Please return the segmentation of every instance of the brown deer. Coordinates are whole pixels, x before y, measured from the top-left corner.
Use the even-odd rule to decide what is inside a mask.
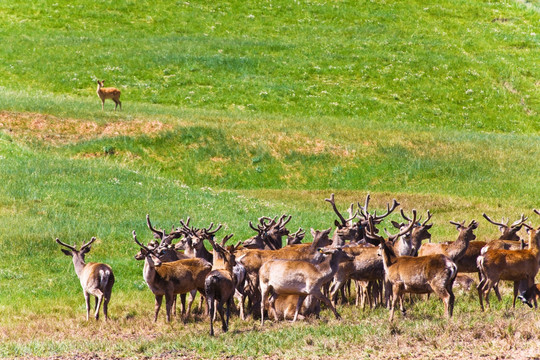
[[[259,270],[259,279],[262,303],[261,308],[261,326],[264,326],[264,305],[268,294],[272,294],[270,301],[270,305],[276,319],[274,303],[275,295],[288,294],[299,295],[294,317],[293,322],[297,319],[302,303],[309,294],[321,301],[332,310],[338,320],[340,317],[335,308],[327,297],[322,294],[321,287],[326,283],[330,281],[337,270],[339,263],[345,261],[352,261],[354,258],[347,254],[340,248],[319,248],[318,251],[325,256],[319,264],[314,264],[307,261],[295,260],[271,260],[264,263]]]
[[[275,312],[276,320],[280,319],[287,320],[291,320],[293,319],[297,304],[299,300],[300,295],[276,295],[274,303]],[[298,315],[298,319],[302,320],[308,316],[314,315],[318,318],[321,310],[320,301],[313,296],[309,295],[305,299],[300,310]]]
[[[312,243],[308,243],[285,247],[277,250],[241,249],[237,250],[237,262],[244,266],[247,274],[247,287],[249,290],[246,294],[253,305],[252,310],[258,312],[260,303],[259,280],[259,270],[266,261],[278,259],[314,261],[316,262],[320,260],[321,254],[317,252],[317,249],[331,244],[329,237],[330,229],[322,231],[316,231],[312,229],[311,233],[314,239]]]
[[[534,283],[534,279],[540,267],[539,263],[540,259],[540,227],[535,229],[526,224],[522,224],[529,230],[529,248],[521,250],[505,250],[503,249],[487,251],[484,255],[479,256],[477,262],[478,267],[481,274],[480,282],[477,286],[481,308],[484,312],[483,299],[489,307],[489,293],[492,288],[498,285],[500,280],[505,280],[514,281],[514,294],[513,305],[515,308],[515,303],[518,293],[520,282],[525,280],[527,288],[531,288]],[[496,292],[497,297],[501,300],[500,295]]]
[[[136,244],[144,250],[145,262],[143,272],[144,278],[148,286],[155,296],[155,314],[154,321],[157,321],[158,314],[162,303],[163,296],[165,296],[166,302],[167,322],[170,322],[172,306],[174,305],[175,295],[187,293],[197,289],[201,294],[204,294],[204,282],[206,275],[210,272],[212,265],[204,259],[197,258],[180,260],[171,262],[162,262],[154,251],[140,243],[137,239],[135,231],[133,231],[133,238]],[[189,314],[192,306],[193,298],[189,301],[187,313]]]
[[[379,248],[379,254],[383,259],[384,268],[386,276],[392,287],[393,296],[389,321],[393,320],[394,312],[398,299],[400,302],[400,310],[404,315],[405,311],[403,300],[403,293],[413,293],[420,294],[433,292],[441,298],[445,305],[445,313],[448,318],[452,316],[455,296],[452,291],[453,283],[457,274],[457,266],[449,257],[439,254],[415,257],[406,256],[398,257],[395,253],[392,247],[388,245],[385,239],[371,232],[370,236],[378,237],[380,243]],[[412,227],[416,219],[416,211],[413,209],[413,218],[409,228],[401,231],[395,236],[398,237],[409,231]]]
[[[112,269],[109,265],[101,263],[85,263],[85,254],[91,250],[91,244],[97,239],[93,236],[90,241],[83,244],[78,251],[74,245],[69,245],[62,242],[56,237],[57,243],[69,249],[60,249],[64,254],[72,257],[75,271],[80,281],[85,299],[86,307],[86,320],[89,321],[90,305],[90,294],[96,298],[95,315],[95,319],[99,320],[99,310],[103,302],[103,311],[105,319],[108,320],[108,304],[111,298],[112,289],[115,279]]]
[[[119,104],[120,106],[120,110],[122,109],[122,105],[120,99],[121,91],[116,88],[112,87],[103,87],[104,83],[104,80],[100,81],[101,80],[97,80],[97,93],[102,102],[102,110],[104,110],[104,103],[106,99],[110,99],[114,101],[115,103],[115,112]]]
[[[464,257],[470,241],[477,239],[473,232],[478,227],[478,223],[474,220],[467,226],[465,226],[465,221],[460,223],[452,221],[449,222],[457,227],[455,228],[459,231],[458,238],[455,242],[447,243],[426,243],[421,246],[418,255],[423,256],[437,254],[443,254],[449,257],[453,261],[457,263],[460,259]]]
[[[233,268],[236,264],[234,253],[240,244],[240,242],[235,246],[230,246],[226,249],[224,244],[234,235],[231,234],[224,237],[220,245],[215,243],[212,237],[208,239],[213,249],[213,263],[211,272],[206,276],[205,283],[205,294],[210,313],[210,335],[214,337],[214,330],[213,325],[216,300],[217,302],[217,309],[222,322],[222,330],[227,333],[231,307],[233,303],[233,297],[235,293],[236,283],[236,278],[233,272]],[[224,318],[223,307],[225,303],[227,304],[226,319]]]
[[[427,209],[427,219],[422,223],[419,222],[415,224],[412,231],[396,239],[393,245],[395,251],[398,256],[417,256],[423,240],[429,239],[431,243],[431,235],[429,232],[433,224],[427,224],[433,215]],[[408,223],[398,223],[395,221],[391,221],[392,225],[397,229],[401,229],[407,226],[411,221],[404,213],[401,209],[401,215]]]
[[[520,219],[516,221],[510,226],[508,224],[508,220],[504,224],[504,218],[502,222],[498,223],[492,220],[484,213],[483,216],[490,223],[498,226],[501,233],[501,235],[497,240],[493,240],[487,243],[485,247],[482,248],[481,253],[482,254],[492,249],[520,250],[521,246],[521,239],[518,234],[527,218],[522,214]]]
[[[290,234],[287,235],[287,245],[296,245],[301,244],[305,236],[305,231],[300,227],[297,232]]]

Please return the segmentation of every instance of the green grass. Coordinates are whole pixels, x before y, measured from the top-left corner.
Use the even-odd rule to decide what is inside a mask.
[[[169,228],[190,215],[195,226],[223,223],[222,235],[233,232],[238,240],[254,234],[247,224],[261,216],[292,214],[289,229],[329,228],[336,217],[324,199],[334,192],[340,210],[372,193],[373,209],[381,210],[395,197],[404,209],[432,210],[434,241],[454,240],[457,232],[447,221],[479,219],[478,239],[495,237],[496,229],[479,218],[484,211],[496,219],[528,214],[535,225],[539,223],[530,209],[539,208],[540,108],[539,1],[312,1],[230,2],[108,1],[13,1],[0,3],[0,218],[0,357],[50,356],[79,357],[88,352],[105,357],[243,357],[294,358],[303,357],[388,358],[390,347],[398,357],[532,356],[538,353],[538,315],[522,307],[512,311],[507,287],[503,303],[494,302],[492,311],[481,315],[473,293],[459,295],[454,319],[447,326],[439,300],[419,301],[395,324],[387,323],[387,310],[365,311],[347,305],[340,308],[344,319],[336,322],[326,310],[321,319],[297,324],[271,324],[262,331],[255,320],[233,318],[230,333],[209,339],[206,319],[165,325],[162,315],[157,324],[152,324],[153,298],[141,276],[142,264],[132,259],[137,250],[130,231],[136,230],[141,240],[151,239],[144,220],[147,212],[157,227]],[[87,260],[111,263],[117,277],[111,304],[111,323],[84,322],[84,300],[70,260],[60,252],[54,238],[77,244],[94,236],[99,238]],[[122,90],[123,111],[113,112],[110,101],[102,113],[94,85],[97,78]]]

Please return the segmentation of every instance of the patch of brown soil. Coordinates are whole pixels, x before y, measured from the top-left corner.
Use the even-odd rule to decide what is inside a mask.
[[[101,124],[93,121],[74,119],[69,119],[59,118],[51,115],[36,113],[24,113],[0,111],[0,130],[5,131],[14,136],[29,139],[33,139],[53,145],[61,145],[86,140],[97,138],[122,136],[155,135],[166,130],[170,130],[172,126],[156,120],[150,121],[144,120],[118,121]]]

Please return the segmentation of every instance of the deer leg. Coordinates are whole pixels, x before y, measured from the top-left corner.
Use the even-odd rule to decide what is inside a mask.
[[[162,302],[163,295],[155,295],[155,315],[154,322],[157,322],[158,315]]]
[[[336,319],[340,319],[341,317],[339,313],[337,311],[335,307],[334,307],[329,299],[321,293],[317,291],[310,295],[312,295],[316,298],[323,302],[326,306],[330,308],[334,314],[334,315]]]
[[[225,331],[228,331],[228,327],[230,316],[231,307],[234,302],[233,300],[233,296],[232,296],[228,299],[227,303],[226,318],[226,327]]]
[[[218,303],[217,308],[221,319],[222,325],[222,329],[225,333],[227,330],[227,325],[225,319],[224,312],[224,308],[223,310],[224,305],[223,301],[220,300]]]
[[[90,306],[90,294],[88,292],[84,291],[84,294],[86,306],[86,310],[87,314],[86,313],[86,318],[87,322],[89,320]]]
[[[188,304],[186,318],[190,316],[192,305],[196,297],[196,290],[192,290],[190,293],[190,298]],[[185,293],[184,295],[184,302],[185,300]],[[203,300],[201,298],[201,304]]]
[[[166,307],[166,312],[167,322],[170,322],[171,318],[171,310],[173,305],[174,295],[167,294],[165,295]]]
[[[186,310],[186,294],[184,293],[185,294],[180,294],[180,298],[181,302],[180,301],[181,307],[181,316],[184,317]],[[176,303],[177,295],[175,295],[175,305],[173,308],[173,312],[175,307],[176,309]]]
[[[110,293],[104,296],[103,309],[104,316],[106,321],[108,320],[108,304],[110,300]]]
[[[214,315],[215,308],[214,307],[214,300],[212,296],[207,296],[207,306],[209,309],[210,330],[210,336],[214,336],[214,331],[213,327]]]
[[[306,295],[299,295],[299,299],[298,299],[295,311],[292,322],[294,322],[297,320],[299,312],[304,301],[306,297]],[[324,297],[324,295],[319,295],[325,298],[330,305],[331,308],[333,308],[332,304],[331,303],[328,299],[329,298]]]
[[[101,99],[102,101],[102,112],[104,109],[104,103],[105,99]]]
[[[98,295],[95,295],[96,303],[95,310],[95,314],[94,316],[97,321],[99,318],[99,312],[103,299],[103,294],[101,291],[97,290],[96,289],[96,294]]]
[[[401,294],[400,293],[400,289],[398,284],[392,286],[392,300],[391,305],[390,316],[389,320],[392,321],[393,321],[394,313],[397,302],[399,299]]]
[[[260,289],[261,297],[260,306],[261,322],[261,326],[264,326],[264,314],[265,302],[268,292],[268,288],[266,284],[263,284],[261,281],[260,285]]]

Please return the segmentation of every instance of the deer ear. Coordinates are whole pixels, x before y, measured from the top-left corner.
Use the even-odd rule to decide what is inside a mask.
[[[61,249],[61,250],[64,254],[68,256],[72,256],[72,255],[71,251],[65,250],[66,249]]]
[[[82,250],[81,253],[81,254],[85,254],[89,252],[91,250],[91,246],[88,246]]]

